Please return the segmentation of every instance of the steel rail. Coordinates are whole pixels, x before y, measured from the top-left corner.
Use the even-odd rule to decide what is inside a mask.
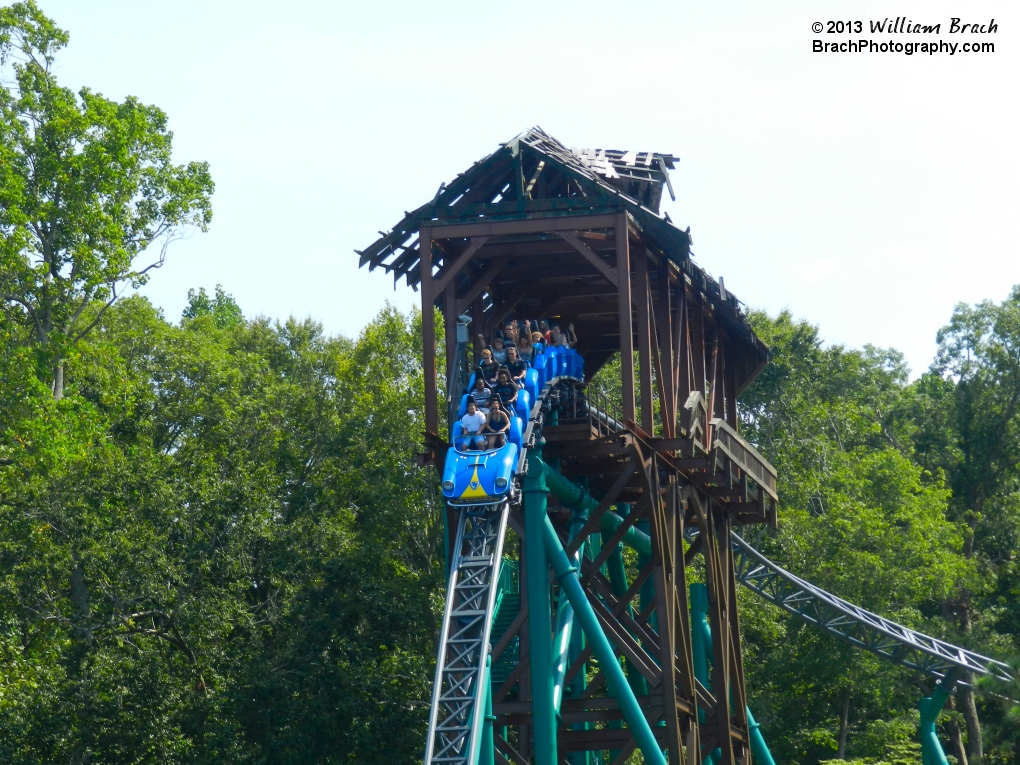
[[[736,577],[739,582],[773,604],[794,615],[857,647],[868,650],[903,666],[929,674],[941,680],[952,670],[960,669],[977,676],[989,676],[1008,682],[1016,679],[1009,665],[908,628],[844,600],[792,574],[767,558],[734,532],[730,532]],[[957,680],[957,685],[970,686],[965,677]]]

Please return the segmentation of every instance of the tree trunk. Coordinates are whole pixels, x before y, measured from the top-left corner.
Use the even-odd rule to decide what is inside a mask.
[[[845,760],[846,745],[847,739],[850,696],[848,691],[844,699],[840,719],[840,723],[836,759]]]
[[[958,761],[958,765],[968,765],[968,760],[960,727],[956,719],[950,718],[946,724],[946,729],[949,736],[953,751]],[[951,710],[956,708],[955,697],[950,696],[948,705]]]
[[[53,393],[54,399],[58,401],[62,399],[63,395],[64,381],[64,365],[61,361],[56,367],[54,374]]]
[[[983,742],[979,719],[974,698],[974,694],[972,688],[960,688],[959,695],[960,706],[966,722],[967,730],[967,759],[970,765],[980,765],[983,757]],[[967,682],[973,682],[968,673]]]
[[[70,576],[70,598],[74,615],[77,621],[85,622],[90,615],[90,598],[85,576],[84,566],[75,554],[74,559],[75,564]]]

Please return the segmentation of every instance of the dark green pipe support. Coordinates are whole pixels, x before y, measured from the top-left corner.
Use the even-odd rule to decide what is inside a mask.
[[[574,640],[574,621],[573,610],[561,589],[557,603],[556,624],[554,636],[553,671],[554,704],[558,713],[566,690],[564,684],[566,671],[578,652],[571,650]],[[583,509],[575,508],[568,526],[568,541],[572,541],[586,522],[588,515]],[[579,567],[581,558],[584,554],[585,545],[583,540],[574,557],[574,565]]]
[[[629,588],[623,554],[623,545],[621,542],[607,559],[607,568],[611,591],[615,597],[620,598],[624,596]],[[636,695],[647,695],[648,691],[646,679],[624,659],[624,667],[629,682]],[[630,506],[626,504],[618,504],[617,508],[621,517],[626,518],[630,511]],[[612,535],[611,534],[604,531],[601,536],[604,545]],[[628,604],[627,611],[629,616],[634,617],[633,610]]]
[[[605,675],[609,691],[616,700],[646,762],[650,765],[667,765],[666,760],[654,737],[653,733],[625,677],[613,648],[605,634],[591,605],[588,601],[577,575],[577,571],[568,558],[548,516],[544,520],[544,541],[548,558],[561,585],[574,609],[575,616],[585,633],[602,670]]]
[[[922,752],[922,765],[948,765],[948,760],[936,734],[935,727],[938,717],[948,700],[949,695],[955,682],[955,678],[951,674],[939,684],[931,696],[920,699],[918,706],[920,713],[919,735]]]
[[[529,455],[529,467],[523,485],[527,590],[529,614],[530,666],[534,736],[534,765],[558,765],[556,731],[557,718],[553,697],[552,634],[550,592],[544,526],[548,523],[547,510],[548,490],[544,476],[547,471],[537,455]]]
[[[692,645],[695,677],[711,691],[709,666],[712,649],[711,629],[708,619],[709,603],[707,585],[698,583],[689,586],[692,627]],[[745,707],[750,735],[750,747],[754,761],[763,765],[776,765],[761,732],[760,727],[754,718],[749,707]],[[721,749],[716,749],[705,759],[705,763],[717,763],[721,756]],[[698,708],[699,722],[704,720],[704,711]]]
[[[485,677],[483,686],[485,690],[485,702],[483,724],[479,749],[478,765],[495,765],[493,726],[496,718],[492,710],[491,667],[492,660],[490,654],[486,660]]]
[[[711,690],[710,658],[712,649],[711,631],[707,616],[709,609],[707,585],[699,583],[689,585],[689,597],[692,627],[692,655],[695,678],[707,689]],[[721,757],[721,749],[716,748],[704,760],[702,765],[715,765]],[[700,706],[697,711],[699,724],[704,724],[706,717],[706,711]]]
[[[656,595],[654,578],[650,576],[642,586],[640,592],[640,607],[642,612],[646,612],[655,600]],[[637,530],[650,539],[650,521],[644,517],[635,524]],[[642,571],[651,559],[651,554],[639,552],[637,561],[638,569]],[[650,617],[650,626],[658,633],[658,612],[653,612]]]

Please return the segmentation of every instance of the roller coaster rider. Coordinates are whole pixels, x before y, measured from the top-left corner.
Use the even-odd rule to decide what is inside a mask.
[[[492,351],[486,348],[481,351],[481,361],[478,365],[476,372],[477,376],[483,379],[485,383],[490,386],[494,384],[497,378],[500,366],[493,358]]]
[[[496,384],[492,391],[493,396],[492,403],[499,399],[501,404],[508,406],[516,402],[519,389],[516,383],[510,378],[510,374],[506,367],[501,367],[499,371]]]
[[[483,414],[487,415],[489,411],[489,405],[492,397],[492,393],[482,377],[479,375],[475,377],[474,387],[469,392],[469,399],[474,402],[478,410]]]
[[[500,448],[506,443],[506,436],[510,428],[510,420],[507,414],[503,409],[499,395],[494,395],[491,401],[491,407],[487,418],[481,432],[487,435],[489,449]]]
[[[463,431],[463,450],[472,449],[481,450],[485,448],[487,439],[483,433],[488,421],[488,415],[478,410],[476,403],[473,399],[469,398],[467,404],[467,411],[460,421]]]
[[[517,348],[514,346],[510,346],[507,351],[507,362],[505,366],[511,380],[519,388],[524,387],[528,363],[520,358]]]

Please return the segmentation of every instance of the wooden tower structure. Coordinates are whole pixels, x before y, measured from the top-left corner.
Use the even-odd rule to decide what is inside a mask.
[[[767,362],[768,350],[753,333],[736,298],[691,259],[691,236],[658,211],[677,159],[667,153],[569,149],[539,128],[533,127],[470,167],[360,254],[362,266],[384,269],[422,293],[426,432],[422,463],[440,464],[448,444],[442,390],[458,398],[459,367],[470,354],[468,338],[489,334],[509,316],[574,323],[587,381],[618,355],[622,400],[618,405],[582,391],[582,404],[545,426],[543,459],[590,496],[585,517],[575,514],[581,502],[550,501],[549,510],[569,554],[578,548],[574,540],[599,532],[604,514],[614,512],[624,520],[581,564],[580,579],[605,631],[624,662],[642,710],[670,763],[700,762],[717,749],[721,764],[750,763],[750,730],[746,708],[730,529],[735,524],[776,523],[775,470],[738,436],[737,398]],[[568,685],[553,731],[556,762],[607,762],[624,763],[636,745],[588,652],[581,650],[567,672]],[[515,646],[516,661],[492,692],[497,762],[520,764],[543,761],[535,731],[538,690],[531,663],[528,607],[522,592],[520,611],[502,634],[493,634],[493,667]],[[687,572],[693,564],[704,570],[713,658],[709,678],[695,676]],[[652,553],[627,562],[623,582],[606,574],[606,564],[631,529],[646,529]],[[436,306],[445,321],[445,377],[437,377]],[[509,525],[524,540],[524,513],[513,510]],[[571,538],[565,530],[572,520],[581,526]]]

